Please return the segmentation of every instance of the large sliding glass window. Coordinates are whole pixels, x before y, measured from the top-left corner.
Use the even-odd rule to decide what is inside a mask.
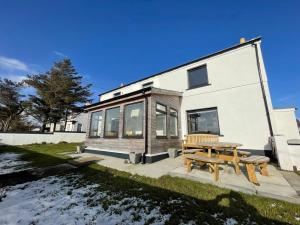
[[[101,128],[102,124],[102,111],[97,111],[99,112],[93,112],[91,115],[90,134],[89,132],[90,137],[100,137]]]
[[[105,126],[104,137],[118,137],[119,129],[119,123],[120,111],[120,107],[114,107],[116,108],[107,109],[106,111],[105,122]]]
[[[172,109],[170,109],[170,121],[169,125],[170,129],[169,128],[170,136],[173,137],[178,137],[178,114],[176,110]]]
[[[159,137],[166,137],[167,135],[167,110],[166,106],[162,105],[157,103],[156,106],[156,136]]]
[[[144,108],[144,103],[142,102],[138,103],[137,103],[126,105],[124,111],[124,129],[123,134],[124,132],[124,137],[141,137],[143,136]]]
[[[187,112],[188,122],[188,132],[189,134],[198,133],[221,134],[220,133],[218,117],[217,108],[210,108],[212,109],[207,109],[195,110]]]

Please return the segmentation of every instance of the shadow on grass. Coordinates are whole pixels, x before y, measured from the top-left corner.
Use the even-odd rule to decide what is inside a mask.
[[[248,195],[216,187],[212,185],[199,183],[181,178],[177,178],[165,176],[158,179],[148,178],[119,171],[101,166],[97,164],[94,164],[78,169],[78,173],[84,174],[81,185],[94,182],[101,184],[101,191],[108,191],[117,198],[135,197],[147,200],[154,206],[159,206],[162,214],[171,214],[171,218],[165,224],[172,224],[187,223],[194,220],[196,224],[297,224],[296,216],[300,216],[300,206],[271,199]],[[58,164],[66,162],[67,156],[48,154],[25,148],[8,146],[4,148],[0,146],[0,152],[5,151],[20,153],[24,153],[21,159],[32,161],[32,165],[46,166]],[[235,220],[239,223],[230,223],[230,218]],[[150,219],[147,224],[152,224]],[[105,203],[109,205],[109,201]],[[43,163],[39,162],[41,159]]]

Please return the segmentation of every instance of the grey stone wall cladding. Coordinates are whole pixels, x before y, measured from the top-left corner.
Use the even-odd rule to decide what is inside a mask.
[[[180,107],[181,97],[175,96],[159,95],[155,94],[148,97],[148,154],[154,154],[163,152],[167,152],[168,148],[180,148],[181,144],[181,138]],[[89,135],[91,115],[92,112],[99,111],[95,110],[89,112],[88,120],[88,125],[86,141],[86,145],[91,147],[108,150],[122,151],[127,153],[132,152],[140,153],[144,153],[145,145],[145,136],[142,138],[123,138],[123,127],[124,109],[125,105],[139,102],[143,101],[145,104],[145,100],[146,99],[142,98],[137,100],[131,101],[114,106],[106,107],[101,109],[103,112],[103,120],[101,129],[100,134],[100,138],[90,138]],[[166,105],[168,114],[169,115],[170,108],[175,108],[178,112],[178,132],[179,136],[177,139],[171,138],[169,134],[166,139],[156,139],[156,102]],[[119,138],[103,138],[104,134],[105,114],[105,110],[116,107],[116,106],[120,106],[120,113],[119,134]],[[144,136],[146,133],[145,128],[146,119],[144,115]],[[167,126],[169,126],[169,117],[168,115]]]

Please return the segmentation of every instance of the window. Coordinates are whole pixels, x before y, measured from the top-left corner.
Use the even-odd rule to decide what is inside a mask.
[[[121,92],[117,92],[113,94],[115,98],[116,97],[121,95]]]
[[[61,124],[60,127],[60,131],[65,131],[65,127],[64,124]]]
[[[169,125],[170,129],[169,128],[170,136],[173,137],[177,137],[178,135],[178,114],[176,110],[172,109],[170,109],[170,121]]]
[[[82,125],[83,124],[79,123],[77,125],[77,132],[82,132]]]
[[[166,131],[167,125],[167,110],[166,106],[160,104],[156,104],[156,136],[159,137],[163,137],[167,136],[167,129]]]
[[[117,108],[113,108],[106,110],[105,125],[105,129],[104,136],[107,137],[118,137],[119,129],[119,123],[120,111],[120,107],[115,107]]]
[[[153,82],[146,82],[148,83],[144,83],[142,86],[143,88],[152,87],[153,86]]]
[[[218,116],[217,109],[215,108],[211,108],[213,109],[207,109],[191,111],[187,113],[188,119],[188,130],[189,134],[198,133],[199,133],[220,134]]]
[[[91,138],[92,137],[100,137],[101,128],[102,124],[102,111],[97,111],[99,112],[94,112],[91,114],[91,118],[90,133],[89,132]],[[78,125],[79,127],[79,124]],[[80,128],[81,130],[81,127]]]
[[[204,65],[199,67],[198,67],[188,70],[188,82],[189,88],[194,88],[206,85],[208,85],[208,80],[207,69],[206,65]]]
[[[128,105],[125,106],[124,113],[124,130],[123,132],[125,137],[142,137],[143,135],[143,130],[144,110],[144,103],[142,102],[138,103],[136,103]]]

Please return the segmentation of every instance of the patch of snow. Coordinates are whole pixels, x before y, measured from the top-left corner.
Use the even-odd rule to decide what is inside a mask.
[[[179,225],[196,225],[196,222],[191,220],[186,223],[181,222]]]
[[[28,168],[27,164],[30,163],[25,161],[20,160],[20,158],[22,154],[10,153],[4,153],[0,154],[0,174],[6,174],[23,170],[28,169]]]
[[[168,201],[168,204],[178,204],[182,203],[182,200],[178,198],[179,199],[173,199]]]
[[[214,213],[212,216],[212,217],[217,218],[219,218],[217,217],[224,215],[221,213]]]
[[[227,218],[225,222],[224,221],[224,225],[234,225],[239,223],[235,220],[236,219],[231,218]]]
[[[47,225],[58,224],[104,224],[108,225],[117,224],[144,224],[151,221],[151,224],[164,224],[170,217],[170,215],[160,213],[160,208],[153,205],[150,201],[135,197],[122,197],[122,195],[112,194],[101,189],[101,185],[97,184],[87,184],[83,182],[80,184],[82,177],[78,175],[69,175],[71,176],[59,177],[56,176],[44,178],[40,180],[19,185],[13,186],[7,188],[6,196],[0,204],[0,224],[8,225],[23,224]]]

